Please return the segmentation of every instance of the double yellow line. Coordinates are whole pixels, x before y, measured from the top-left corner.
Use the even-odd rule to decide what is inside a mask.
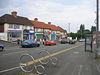
[[[78,46],[76,46],[62,50],[51,54],[44,57],[42,57],[38,59],[31,61],[25,63],[27,66],[32,65],[32,64],[40,61],[40,60],[44,60],[48,58],[62,53],[66,51],[73,50],[71,49],[77,48],[83,46],[83,44],[82,44]]]

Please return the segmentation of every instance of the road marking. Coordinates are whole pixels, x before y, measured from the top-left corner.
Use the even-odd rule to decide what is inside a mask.
[[[100,66],[96,64],[95,65],[96,67],[98,72],[100,73]]]
[[[0,73],[6,72],[16,69],[21,67],[15,67],[13,68],[12,68],[0,71]]]
[[[2,55],[4,56],[17,53],[26,52],[24,51],[18,51],[20,52],[15,52],[4,54]]]
[[[81,73],[83,65],[81,65],[80,64],[79,69],[78,75],[81,75]]]
[[[83,43],[82,45],[76,46],[62,50],[51,54],[44,57],[42,57],[38,59],[24,63],[28,65],[27,66],[40,61],[40,60],[44,60],[48,58],[62,53],[66,51],[73,50],[71,49],[77,48],[81,46],[83,46]],[[21,67],[16,67],[12,68],[0,71],[0,73],[6,72],[9,71],[20,68]],[[22,50],[22,52],[23,52],[23,51]],[[25,51],[24,50],[24,52],[25,52]],[[17,51],[17,53],[18,53],[18,52]]]
[[[72,52],[75,54],[79,54],[81,52]]]
[[[44,60],[50,57],[63,53],[66,51],[73,50],[71,49],[77,48],[81,46],[83,46],[83,44],[82,44],[78,46],[76,46],[62,50],[51,54],[44,57],[42,57],[38,59],[31,61],[24,63],[28,65],[27,66],[31,65],[31,64],[39,62],[40,60]]]

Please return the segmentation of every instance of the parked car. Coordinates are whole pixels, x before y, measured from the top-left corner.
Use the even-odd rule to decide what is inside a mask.
[[[69,42],[68,41],[66,38],[62,38],[64,39],[61,39],[60,43],[61,41],[61,44],[65,44]]]
[[[45,40],[44,45],[56,45],[56,42],[52,41],[46,41]]]
[[[38,42],[36,42],[32,40],[26,40],[21,43],[21,47],[39,47],[40,45],[40,43]]]
[[[79,42],[85,42],[85,39],[80,39]]]
[[[69,40],[69,44],[75,44],[75,41],[73,40]]]
[[[0,51],[3,51],[4,47],[4,45],[2,44],[0,44]]]

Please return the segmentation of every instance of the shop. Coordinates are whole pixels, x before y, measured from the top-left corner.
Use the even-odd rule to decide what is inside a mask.
[[[22,31],[20,30],[8,30],[7,34],[8,40],[8,41],[13,42],[18,40],[18,39],[22,40],[22,35],[21,37]]]
[[[32,30],[25,29],[23,32],[23,39],[25,40],[34,39],[34,31]]]
[[[56,34],[51,34],[51,40],[55,40],[56,36]]]
[[[51,32],[47,31],[44,32],[45,40],[50,40],[50,36]]]
[[[37,40],[44,39],[44,34],[42,33],[35,33],[36,38]]]
[[[56,39],[58,40],[62,38],[62,34],[58,33],[56,35]]]

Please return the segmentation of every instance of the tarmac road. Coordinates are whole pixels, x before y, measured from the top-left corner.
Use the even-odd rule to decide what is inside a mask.
[[[28,53],[32,55],[35,59],[38,59],[39,57],[38,53],[42,50],[46,50],[50,52],[50,53],[56,57],[57,57],[58,60],[56,65],[52,65],[51,63],[46,64],[48,65],[43,65],[45,68],[45,73],[42,75],[100,75],[100,62],[99,60],[95,60],[94,58],[95,54],[93,53],[88,52],[84,52],[84,46],[79,47],[75,47],[80,45],[85,43],[79,43],[79,42],[75,44],[59,44],[52,46],[45,46],[41,45],[40,47],[32,48],[20,48],[19,46],[15,46],[7,48],[6,48],[4,52],[0,52],[0,75],[22,75],[20,74],[24,71],[22,71],[19,66],[19,59],[22,54]]]

